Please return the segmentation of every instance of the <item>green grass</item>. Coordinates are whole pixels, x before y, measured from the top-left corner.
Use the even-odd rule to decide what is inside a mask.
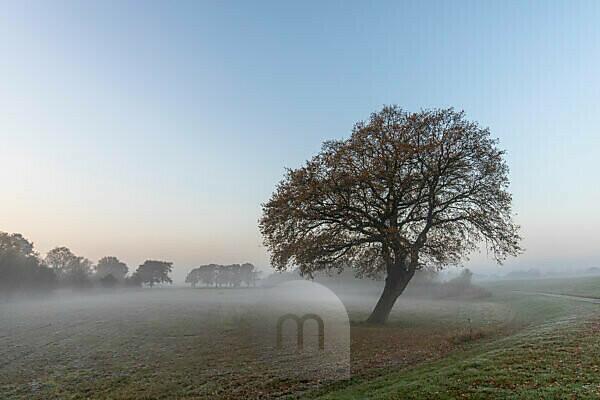
[[[578,398],[598,398],[600,394],[600,379],[598,361],[600,350],[600,342],[596,336],[598,325],[587,325],[557,333],[551,329],[520,336],[509,341],[501,341],[497,347],[489,349],[478,354],[452,356],[439,363],[419,367],[403,374],[393,374],[365,384],[361,384],[323,396],[323,399],[451,399],[459,398],[476,399],[492,398],[505,399]]]
[[[600,277],[578,277],[574,278],[555,278],[541,279],[501,281],[486,283],[486,287],[505,290],[533,291],[557,294],[596,298],[600,299]]]
[[[442,360],[426,363],[414,368],[389,373],[375,379],[367,380],[359,379],[314,393],[310,397],[324,399],[466,399],[596,399],[600,397],[600,305],[579,303],[563,299],[521,295],[517,294],[503,299],[511,302],[515,311],[515,319],[530,324],[527,329],[509,337],[477,344],[461,352],[456,352]]]

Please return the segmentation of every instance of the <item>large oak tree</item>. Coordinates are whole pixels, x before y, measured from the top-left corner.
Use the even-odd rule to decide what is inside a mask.
[[[482,244],[499,263],[509,256],[520,253],[518,227],[512,219],[507,165],[488,129],[466,119],[464,113],[448,109],[431,110],[409,113],[393,105],[371,115],[369,121],[356,123],[350,138],[325,142],[320,152],[300,168],[289,170],[268,202],[263,205],[263,215],[259,223],[273,266],[280,270],[295,266],[305,275],[320,270],[351,267],[364,275],[384,272],[386,276],[384,290],[368,321],[374,323],[384,323],[398,297],[403,291],[416,271],[428,265],[440,268],[461,263]]]

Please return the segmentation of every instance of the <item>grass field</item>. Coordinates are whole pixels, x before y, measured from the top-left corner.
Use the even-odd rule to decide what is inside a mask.
[[[522,280],[500,281],[485,284],[489,287],[494,288],[508,290],[535,291],[549,293],[596,298],[600,299],[600,277],[596,276],[591,276],[587,277],[565,278],[553,278],[530,280]]]
[[[423,363],[418,366],[388,373],[374,379],[363,379],[359,377],[324,391],[315,391],[309,397],[324,399],[467,399],[600,399],[600,305],[561,298],[539,296],[509,292],[514,287],[511,281],[489,285],[494,288],[494,298],[502,303],[510,304],[515,312],[515,321],[525,324],[525,328],[511,335],[493,340],[474,343],[470,349],[454,352],[444,359]],[[550,292],[581,296],[585,293],[598,293],[597,289],[584,280],[574,279],[561,283],[557,280],[528,283],[520,281],[517,289],[523,291],[546,290]]]
[[[160,289],[60,297],[45,302],[35,301],[0,305],[0,398],[17,399],[88,398],[123,399],[146,398],[274,398],[278,397],[403,399],[418,398],[541,398],[596,398],[599,388],[598,360],[600,355],[598,332],[600,305],[515,292],[511,283],[489,285],[494,295],[488,299],[473,301],[452,301],[400,299],[387,327],[375,327],[356,322],[351,325],[351,361],[352,379],[343,381],[298,379],[278,373],[278,364],[262,360],[255,343],[247,341],[236,318],[226,313],[248,302],[254,290],[218,290]],[[342,297],[354,322],[364,319],[376,298],[371,295]],[[540,291],[520,285],[517,290]]]

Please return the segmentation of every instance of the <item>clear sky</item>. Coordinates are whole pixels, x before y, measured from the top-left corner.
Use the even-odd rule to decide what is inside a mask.
[[[563,1],[380,2],[107,2],[14,1],[0,4],[0,230],[25,234],[43,254],[53,246],[64,245],[94,261],[105,255],[116,255],[135,267],[148,257],[175,261],[177,280],[192,266],[209,262],[228,263],[249,261],[266,268],[268,259],[257,228],[261,202],[266,201],[286,167],[296,167],[317,151],[324,139],[347,137],[353,124],[386,104],[397,104],[409,110],[453,106],[490,129],[508,153],[517,222],[522,224],[526,254],[506,264],[505,269],[600,266],[600,188],[598,178],[600,147],[600,3]],[[468,265],[490,271],[491,262],[480,254]]]

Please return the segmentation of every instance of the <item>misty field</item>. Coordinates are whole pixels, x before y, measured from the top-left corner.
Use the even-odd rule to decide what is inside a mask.
[[[362,324],[376,299],[377,292],[340,293],[351,317],[351,380],[336,381],[325,374],[317,381],[282,375],[280,361],[267,359],[259,344],[245,334],[244,319],[253,318],[247,307],[262,289],[154,289],[129,291],[97,292],[88,294],[60,293],[50,298],[0,304],[0,398],[23,399],[82,398],[273,398],[277,397],[390,398],[423,398],[442,397],[439,393],[466,393],[467,398],[480,398],[484,394],[504,394],[517,387],[526,387],[532,394],[537,386],[549,382],[564,390],[559,373],[567,373],[571,362],[579,362],[577,377],[570,376],[568,390],[577,390],[578,398],[586,391],[597,396],[600,380],[598,369],[598,313],[600,305],[512,291],[513,283],[492,284],[493,297],[470,301],[400,298],[388,325],[382,327]],[[552,358],[542,371],[528,369],[547,356]],[[543,351],[546,346],[554,346],[551,356]]]

